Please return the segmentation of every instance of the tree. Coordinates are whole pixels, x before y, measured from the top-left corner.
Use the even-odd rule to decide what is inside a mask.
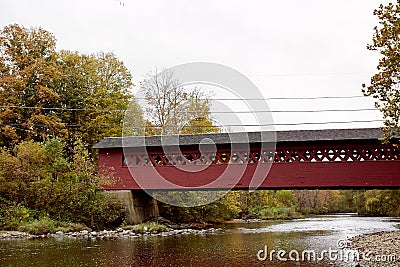
[[[395,4],[391,3],[384,5],[381,4],[378,9],[374,10],[373,14],[378,16],[380,26],[373,28],[375,32],[371,43],[366,47],[370,50],[379,52],[382,56],[378,64],[377,68],[379,72],[374,75],[371,79],[371,84],[367,87],[363,83],[363,93],[367,96],[372,96],[377,99],[375,106],[382,112],[385,119],[384,125],[385,139],[387,141],[393,136],[400,134],[400,127],[399,123],[400,113],[400,29],[400,0],[397,0]]]
[[[157,71],[149,73],[146,80],[141,83],[141,91],[144,95],[147,103],[146,114],[148,118],[145,123],[145,135],[186,134],[194,134],[216,132],[220,130],[212,124],[210,113],[210,103],[209,98],[205,92],[197,87],[188,89],[183,87],[172,71],[166,70],[159,73]],[[155,197],[159,200],[182,206],[183,207],[175,207],[163,204],[160,207],[161,214],[168,217],[173,215],[175,220],[181,220],[185,221],[196,220],[217,220],[216,216],[229,216],[227,215],[237,213],[229,207],[222,199],[212,204],[198,207],[188,207],[201,205],[207,199],[217,199],[216,195],[222,198],[221,192],[198,191],[178,191],[176,192],[159,192],[155,193]],[[226,210],[223,215],[222,214],[217,215],[216,206]]]
[[[0,146],[13,146],[18,143],[25,140],[43,141],[50,137],[59,137],[68,142],[68,149],[72,152],[74,142],[79,139],[90,146],[107,136],[121,136],[124,116],[129,103],[132,110],[129,114],[130,119],[137,118],[141,125],[142,111],[130,91],[132,84],[132,75],[122,62],[112,53],[100,53],[88,55],[69,51],[56,51],[56,40],[52,33],[40,28],[27,29],[18,25],[9,25],[0,31],[0,104]],[[129,134],[140,134],[134,131]]]
[[[42,140],[51,135],[65,136],[66,131],[65,126],[53,111],[46,109],[53,106],[55,102],[59,97],[53,89],[54,81],[60,74],[56,66],[56,62],[57,54],[55,50],[56,44],[55,37],[50,33],[40,28],[36,29],[28,29],[15,25],[9,25],[0,32],[0,102],[2,106],[0,110],[0,145],[2,146],[16,143],[22,140]]]
[[[192,134],[211,133],[215,133],[219,132],[219,128],[213,125],[212,121],[208,119],[205,117],[197,117],[195,118],[190,120],[183,128],[180,132],[180,133],[185,134]]]
[[[67,51],[61,51],[59,54],[58,64],[61,74],[55,86],[55,91],[59,96],[57,103],[57,107],[62,109],[58,116],[68,125],[68,132],[67,134],[70,145],[79,138],[85,143],[92,144],[107,136],[121,136],[122,132],[122,124],[129,101],[137,102],[129,91],[132,85],[132,76],[121,60],[120,62],[113,53],[101,53],[88,55]],[[136,109],[129,113],[130,116],[142,117],[142,111],[138,105],[134,106],[131,104],[130,108]]]
[[[180,108],[186,99],[186,95],[184,89],[173,75],[171,71],[166,70],[160,73],[156,71],[153,73],[149,73],[147,79],[141,83],[141,89],[144,93],[148,106],[146,109],[148,116],[153,123],[161,128],[161,133],[164,134],[179,133],[179,124],[182,120],[182,113]]]
[[[148,120],[146,120],[145,123],[145,136],[148,136],[161,135],[161,128],[156,126]]]
[[[160,73],[156,71],[149,74],[146,80],[141,83],[141,89],[145,96],[146,101],[148,105],[146,111],[153,128],[160,128],[153,131],[163,134],[192,133],[196,133],[217,132],[218,130],[212,123],[210,117],[210,103],[208,97],[205,92],[198,88],[187,89],[182,86],[171,70],[165,70]],[[196,127],[196,130],[191,129],[191,127]],[[202,129],[204,125],[206,129]],[[148,128],[151,125],[147,124]]]
[[[185,108],[187,116],[186,117],[187,122],[181,129],[180,133],[187,134],[215,133],[219,132],[218,127],[214,126],[210,114],[210,102],[208,96],[200,89],[196,87],[188,93],[186,104],[184,108]]]

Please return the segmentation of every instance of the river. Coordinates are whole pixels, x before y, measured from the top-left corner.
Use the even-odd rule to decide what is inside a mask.
[[[351,263],[342,260],[335,260],[326,256],[323,261],[305,259],[301,259],[302,252],[306,250],[314,250],[318,256],[321,251],[330,249],[340,251],[340,247],[346,238],[362,234],[384,231],[392,231],[399,230],[400,219],[396,218],[368,217],[358,217],[350,215],[334,215],[330,216],[320,216],[298,220],[227,224],[223,227],[226,231],[209,234],[169,236],[156,236],[129,238],[124,238],[116,240],[98,240],[44,239],[0,241],[0,266],[135,266],[210,266],[214,267],[225,266],[325,266],[355,266]],[[277,258],[277,253],[272,253],[272,262],[269,257],[272,250],[282,250],[286,252],[281,258],[285,260],[292,249],[300,254],[300,261],[282,261]],[[268,257],[264,256],[266,248]],[[297,255],[293,251],[292,258]]]

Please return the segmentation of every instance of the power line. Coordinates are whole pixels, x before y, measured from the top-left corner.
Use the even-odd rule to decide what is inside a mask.
[[[9,108],[28,109],[47,110],[52,110],[71,111],[86,111],[105,112],[124,112],[128,110],[103,110],[95,109],[77,108],[66,108],[54,107],[50,107],[24,106],[0,106],[0,108]]]
[[[337,76],[359,75],[363,75],[367,74],[370,75],[375,73],[373,72],[328,72],[324,73],[308,72],[305,72],[301,73],[267,73],[251,74],[246,75],[250,77],[255,77],[259,76],[261,77],[268,76]]]
[[[367,96],[361,95],[352,95],[348,96],[327,96],[305,97],[278,97],[256,98],[198,98],[198,100],[209,100],[234,101],[254,101],[277,100],[307,100],[330,99],[344,99],[363,98],[367,98]],[[106,99],[122,100],[126,100],[130,101],[135,100],[149,100],[158,99],[160,98],[149,97],[151,98],[141,97],[136,97],[133,93],[133,97],[126,97],[122,96],[118,97],[117,96],[113,97],[109,97]],[[29,94],[25,93],[27,94],[19,95],[21,97],[27,97],[36,95],[34,94]],[[103,99],[105,98],[101,98],[99,99]]]
[[[277,126],[284,126],[307,125],[315,125],[338,124],[359,123],[382,122],[384,120],[353,120],[351,121],[339,121],[317,122],[310,122],[288,123],[281,123],[259,124],[236,124],[222,125],[220,126],[216,125],[210,126],[206,126],[198,125],[200,126],[190,125],[186,125],[182,127],[197,128],[210,128],[215,127],[219,128],[224,127],[254,127]],[[96,125],[74,124],[39,124],[25,123],[27,124],[19,123],[9,124],[5,123],[1,123],[0,126],[10,126],[15,127],[19,126],[32,127],[75,127],[98,128],[123,128],[124,126],[120,125]],[[135,125],[133,126],[125,126],[127,128],[174,128],[179,127],[176,125],[166,125],[162,126],[158,125]]]
[[[284,97],[262,98],[224,98],[208,99],[206,98],[198,100],[219,101],[257,101],[280,100],[310,100],[333,99],[346,99],[365,98],[365,96],[329,96],[307,97]],[[133,112],[141,113],[141,111],[133,110],[120,110],[116,109],[110,110],[106,110],[82,108],[74,108],[52,107],[23,106],[11,105],[4,105],[0,107],[3,109],[8,108],[31,109],[43,110],[66,111],[86,111],[99,112],[110,113],[119,112],[119,113],[128,111]],[[365,111],[371,111],[376,109],[368,108],[361,108],[357,109],[334,109],[312,110],[276,110],[244,111],[237,111],[234,113],[260,113],[264,112],[279,113],[290,112],[294,113],[307,112],[340,112]],[[229,111],[212,111],[212,113],[232,113]],[[136,98],[138,100],[148,100],[149,98]],[[197,113],[195,112],[185,111],[184,113]],[[155,98],[151,98],[149,99],[157,99]]]
[[[384,120],[380,120],[380,119],[378,120],[362,120],[344,121],[339,121],[333,122],[335,121],[325,122],[310,122],[292,123],[286,123],[282,124],[276,123],[278,124],[273,124],[267,125],[269,124],[261,125],[259,126],[285,126],[304,125],[315,125],[334,124],[339,124],[356,123],[360,123],[379,122],[384,122]],[[257,126],[259,125],[255,125],[253,126]]]
[[[250,113],[248,114],[259,113],[312,113],[317,112],[315,113],[322,112],[349,112],[372,111],[378,111],[374,108],[360,108],[358,109],[331,109],[309,110],[259,110],[251,111],[253,110],[245,111],[210,111],[210,113],[214,114],[245,113],[243,114]],[[0,106],[1,109],[10,108],[26,109],[45,110],[49,110],[72,111],[88,111],[106,113],[121,113],[126,112],[139,113],[143,112],[136,110],[102,110],[94,109],[74,108],[40,107],[35,107],[13,106]],[[200,112],[194,111],[177,111],[173,113],[192,113],[196,114]]]
[[[352,96],[327,96],[307,97],[281,97],[261,98],[218,98],[214,99],[210,98],[199,98],[199,100],[209,100],[234,101],[255,101],[276,100],[308,100],[329,99],[345,99],[362,98],[366,98],[366,96],[354,95]],[[138,100],[159,99],[157,98],[143,98],[138,97],[134,99]]]
[[[366,98],[366,96],[362,96],[356,95],[358,96],[327,96],[309,97],[281,97],[267,98],[264,99],[268,100],[309,100],[328,99],[345,99],[362,98]]]
[[[311,110],[269,110],[249,111],[210,111],[211,114],[215,114],[222,113],[222,114],[227,113],[251,113],[249,114],[258,113],[308,113],[329,112],[350,112],[371,111],[377,111],[377,109],[373,108],[361,108],[359,109],[331,109]],[[191,113],[191,112],[183,112],[186,113]],[[193,112],[192,113],[196,113],[197,112]]]
[[[235,124],[216,126],[200,126],[202,125],[196,126],[183,126],[186,127],[191,127],[195,128],[200,127],[204,128],[219,127],[255,127],[276,126],[285,126],[306,125],[312,125],[337,124],[358,123],[380,122],[383,122],[383,120],[354,120],[352,121],[340,121],[318,122],[310,122],[288,123],[281,123],[259,124]],[[151,126],[147,126],[145,127],[159,128],[178,127],[176,126],[161,126],[153,125]]]

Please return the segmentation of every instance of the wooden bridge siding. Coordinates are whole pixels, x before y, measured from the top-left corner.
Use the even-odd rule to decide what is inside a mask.
[[[114,181],[114,185],[110,186],[105,186],[105,189],[112,190],[126,190],[141,189],[137,184],[133,178],[128,168],[122,166],[123,158],[123,152],[122,148],[114,148],[112,149],[100,149],[98,157],[98,171],[99,175],[106,175],[111,176]]]
[[[318,162],[276,162],[272,164],[271,171],[261,185],[259,189],[307,188],[311,189],[326,188],[400,188],[400,160],[380,160],[378,161],[329,162],[320,161]],[[173,183],[184,186],[196,187],[207,184],[220,174],[227,168],[227,164],[220,164],[218,165],[209,165],[205,171],[197,173],[191,173],[189,178],[187,173],[178,169],[173,166],[166,166],[154,167],[161,175]],[[99,150],[99,170],[104,170],[114,169],[114,177],[118,180],[116,184],[106,189],[141,189],[132,177],[128,167],[122,167],[122,149],[116,149]],[[250,181],[254,171],[256,164],[249,164],[244,175],[236,185],[234,189],[245,189],[249,187]],[[307,147],[312,150],[310,144],[302,146],[294,143],[292,144],[279,144],[276,149],[290,149],[294,147]],[[145,178],[150,181],[150,185],[148,189],[170,189],[168,188],[161,188],[155,178],[150,176]],[[149,167],[134,167],[136,172],[141,173],[142,177],[148,174]],[[238,164],[230,164],[229,169],[241,171],[244,165]],[[328,144],[315,143],[313,148],[318,149]],[[358,142],[363,147],[368,147],[365,142]],[[216,184],[212,189],[216,189],[215,186],[220,188],[225,186]],[[330,145],[340,145],[336,141]],[[340,144],[346,146],[342,141]]]

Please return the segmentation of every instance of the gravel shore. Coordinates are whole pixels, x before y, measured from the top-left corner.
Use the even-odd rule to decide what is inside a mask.
[[[357,236],[350,239],[352,242],[352,248],[357,249],[360,254],[360,263],[355,266],[372,267],[382,267],[380,266],[389,267],[396,267],[400,266],[400,231],[393,232],[382,232],[371,234]]]
[[[83,230],[79,232],[71,232],[65,233],[60,231],[53,234],[41,235],[34,235],[22,232],[14,231],[0,233],[0,240],[32,239],[35,238],[60,238],[83,239],[104,239],[127,238],[132,238],[150,236],[171,236],[175,235],[202,234],[210,234],[218,232],[225,231],[225,230],[220,228],[196,229],[168,229],[167,231],[159,232],[149,232],[137,233],[131,230],[126,230],[119,228],[115,230],[93,231]]]

